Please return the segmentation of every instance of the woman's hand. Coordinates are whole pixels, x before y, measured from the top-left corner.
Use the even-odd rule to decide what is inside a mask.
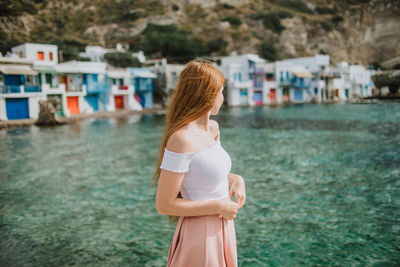
[[[226,198],[219,200],[219,217],[222,217],[229,220],[235,219],[238,211],[239,205],[231,200],[229,197],[226,197]]]
[[[239,175],[236,175],[234,180],[231,186],[229,195],[231,200],[234,193],[236,199],[236,203],[240,206],[238,207],[241,208],[244,206],[246,198],[245,185],[244,179]]]

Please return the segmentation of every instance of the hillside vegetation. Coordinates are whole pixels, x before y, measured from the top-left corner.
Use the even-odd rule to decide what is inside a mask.
[[[184,62],[197,56],[226,55],[233,51],[240,53],[258,53],[268,60],[275,60],[280,58],[312,55],[316,53],[329,53],[334,61],[346,60],[352,63],[377,64],[400,55],[400,15],[400,2],[393,0],[306,0],[271,0],[267,1],[247,0],[226,1],[172,0],[147,1],[143,0],[67,0],[59,1],[37,0],[16,0],[6,2],[2,1],[0,5],[0,49],[3,54],[13,46],[26,42],[47,43],[59,45],[64,60],[77,59],[79,53],[87,45],[101,45],[108,48],[114,48],[117,43],[128,45],[131,51],[143,50],[148,57],[167,57],[170,62]]]

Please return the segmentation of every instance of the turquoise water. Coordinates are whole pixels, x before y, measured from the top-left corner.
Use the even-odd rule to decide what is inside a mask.
[[[239,266],[399,266],[400,260],[400,104],[371,104],[365,105],[345,104],[341,105],[301,105],[273,108],[264,107],[222,109],[215,118],[220,124],[222,145],[232,158],[232,172],[242,175],[246,181],[247,203],[239,212],[235,221]],[[0,223],[1,266],[165,266],[174,228],[168,224],[167,216],[157,214],[154,203],[155,189],[150,184],[165,119],[164,115],[145,115],[121,119],[87,120],[79,123],[52,128],[31,127],[0,131]]]

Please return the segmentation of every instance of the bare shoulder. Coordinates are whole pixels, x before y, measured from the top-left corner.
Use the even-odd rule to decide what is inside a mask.
[[[217,121],[209,119],[211,120],[209,120],[210,124],[210,127],[213,131],[215,134],[215,136],[217,136],[219,131],[219,125]]]
[[[192,143],[190,142],[187,130],[181,129],[179,129],[174,132],[169,138],[167,142],[166,148],[170,151],[176,152],[179,153],[184,153],[191,152],[192,150]]]

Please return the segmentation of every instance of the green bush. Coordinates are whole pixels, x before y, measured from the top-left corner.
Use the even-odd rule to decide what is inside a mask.
[[[175,4],[174,5],[173,3],[172,8],[174,11],[178,11],[179,10],[179,6]]]
[[[325,21],[321,21],[320,24],[323,29],[328,32],[332,31],[333,29],[333,27],[329,22]]]
[[[242,20],[238,17],[234,16],[230,16],[223,18],[222,21],[227,21],[231,24],[229,25],[236,26],[240,26],[242,24]]]
[[[339,15],[336,15],[331,18],[333,19],[331,19],[334,24],[337,24],[343,21],[344,21],[343,17]]]
[[[283,11],[278,11],[277,14],[279,17],[279,18],[283,19],[287,18],[291,18],[294,16],[288,11],[281,10]]]
[[[108,53],[104,53],[104,59],[111,65],[115,67],[120,67],[124,68],[129,67],[141,67],[142,65],[140,61],[135,57],[132,57],[131,53],[127,52],[112,52]]]
[[[266,41],[262,41],[258,47],[258,52],[261,57],[267,60],[271,61],[275,61],[277,58],[277,52],[275,47],[273,43]]]
[[[292,9],[303,13],[312,14],[313,12],[305,3],[299,0],[283,0],[282,5],[284,6]]]
[[[315,9],[316,12],[320,14],[336,14],[337,10],[335,9],[324,6],[317,6]]]
[[[225,9],[234,9],[235,7],[229,4],[223,3],[225,4],[221,4],[221,7]]]
[[[262,19],[264,27],[271,30],[276,33],[281,33],[285,28],[281,23],[280,18],[277,13],[268,13],[264,15]]]
[[[224,50],[228,44],[228,42],[222,38],[221,37],[215,40],[211,40],[213,41],[208,42],[203,53],[204,54],[210,54],[214,52],[220,52]]]
[[[130,12],[122,13],[119,17],[118,15],[117,20],[118,22],[131,21],[136,21],[138,19],[142,17],[146,17],[147,15],[148,14],[139,11],[135,11],[134,12]]]
[[[153,55],[165,57],[173,62],[185,62],[201,54],[204,48],[204,43],[201,41],[191,36],[190,33],[178,28],[174,25],[159,25],[149,24],[142,35],[139,47],[148,55]]]

